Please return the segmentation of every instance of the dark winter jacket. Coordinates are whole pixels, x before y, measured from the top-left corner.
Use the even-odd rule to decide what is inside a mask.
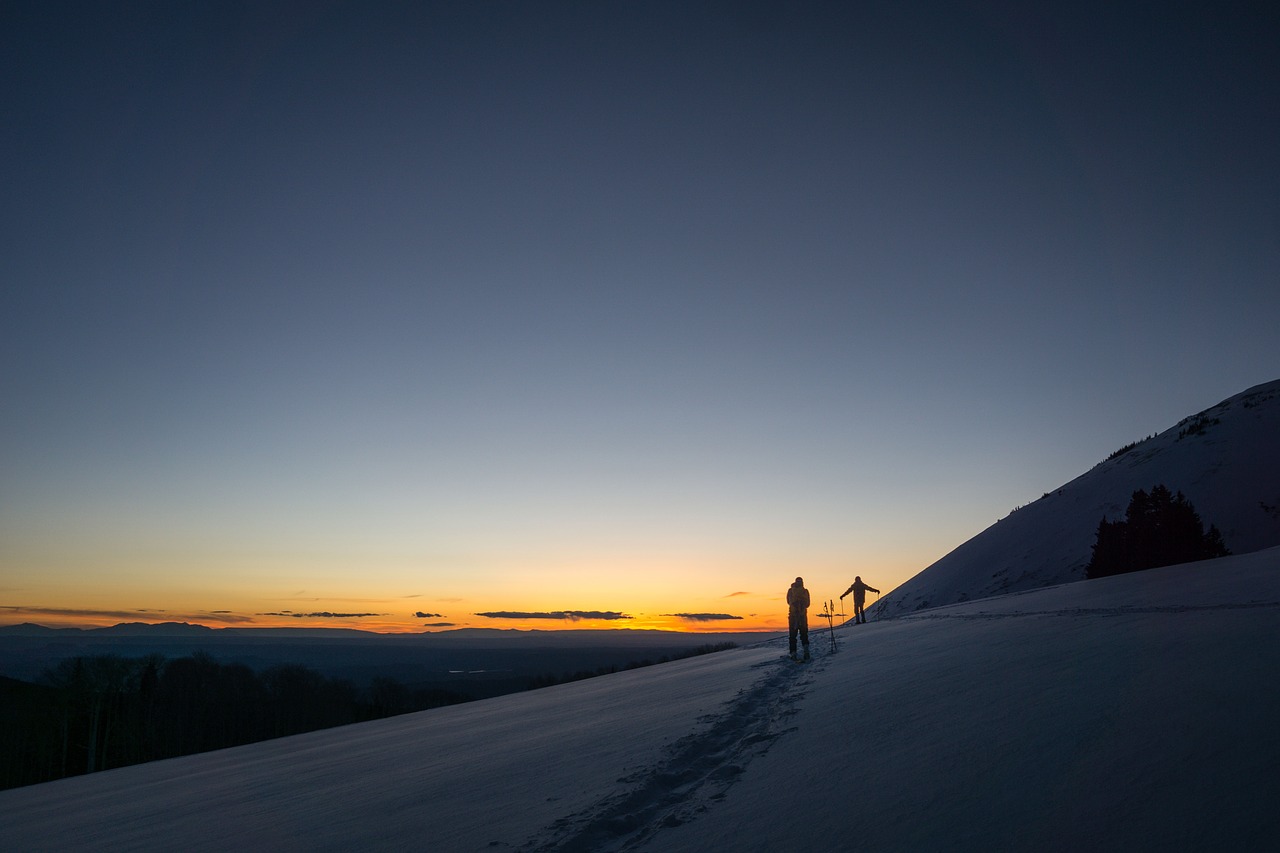
[[[860,580],[856,580],[851,586],[841,597],[841,599],[853,591],[855,604],[862,604],[865,600],[865,592],[870,591],[879,594],[880,590],[870,587]]]
[[[810,592],[802,585],[794,582],[788,589],[786,598],[791,613],[796,614],[804,613],[810,607]]]

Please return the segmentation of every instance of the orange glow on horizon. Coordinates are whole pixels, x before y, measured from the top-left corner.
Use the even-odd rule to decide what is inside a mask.
[[[349,616],[342,611],[328,611],[329,615],[299,614],[295,616],[278,613],[249,615],[203,612],[144,611],[138,612],[105,610],[97,611],[41,607],[29,608],[10,606],[0,610],[0,627],[28,623],[56,629],[67,628],[92,629],[135,623],[155,625],[170,623],[185,623],[217,630],[229,628],[254,629],[348,629],[383,634],[414,634],[444,632],[463,629],[484,629],[501,631],[644,630],[697,634],[781,632],[787,628],[785,613],[725,620],[695,620],[672,614],[626,616],[622,618],[492,618],[471,614],[459,619],[419,619],[412,616],[373,615]]]
[[[253,574],[215,570],[177,573],[138,568],[126,577],[115,566],[105,567],[110,586],[80,583],[68,567],[54,566],[20,591],[26,601],[14,601],[14,589],[0,605],[0,626],[32,623],[52,628],[102,628],[124,623],[186,623],[211,628],[344,629],[386,634],[422,634],[464,629],[527,631],[618,630],[675,632],[691,634],[778,633],[786,631],[785,591],[797,573],[788,567],[799,564],[812,597],[810,623],[819,626],[824,603],[835,600],[857,573],[887,592],[895,585],[889,568],[809,556],[742,562],[711,558],[663,561],[657,567],[641,565],[639,559],[575,561],[566,565],[538,564],[534,571],[507,564],[440,578],[401,567],[338,571],[331,565],[304,571],[296,566],[262,566]]]

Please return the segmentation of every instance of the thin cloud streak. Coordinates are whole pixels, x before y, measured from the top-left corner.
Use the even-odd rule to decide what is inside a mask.
[[[0,610],[15,615],[50,616],[77,618],[105,618],[136,619],[140,614],[149,613],[163,613],[167,611],[127,610],[104,610],[69,608],[13,606],[1,606]]]
[[[729,614],[711,613],[674,613],[665,615],[681,619],[686,621],[701,622],[719,621],[742,620],[744,617]]]
[[[6,605],[0,607],[0,616],[9,616],[20,619],[26,618],[37,619],[63,618],[77,620],[103,620],[112,619],[130,622],[139,621],[140,617],[160,618],[168,622],[215,623],[231,625],[251,624],[255,621],[252,616],[239,614],[229,611],[202,611],[191,613],[178,613],[166,610],[150,609],[119,610],[20,606]]]
[[[350,613],[332,612],[324,611],[320,612],[298,613],[290,611],[282,611],[280,612],[271,612],[256,614],[260,616],[303,618],[357,618],[386,616],[391,614],[379,613]]]
[[[571,621],[592,620],[602,620],[607,621],[632,619],[633,617],[620,612],[608,611],[561,611],[537,612],[503,611],[477,613],[473,615],[495,619],[538,619]]]

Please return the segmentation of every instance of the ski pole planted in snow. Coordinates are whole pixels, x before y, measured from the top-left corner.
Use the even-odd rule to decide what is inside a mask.
[[[833,622],[835,613],[834,608],[834,601],[828,600],[824,605],[823,617],[828,619],[832,648],[832,652],[838,651],[834,632],[834,627]]]

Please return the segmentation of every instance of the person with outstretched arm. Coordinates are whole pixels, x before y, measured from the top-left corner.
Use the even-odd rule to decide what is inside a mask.
[[[789,609],[789,642],[790,656],[793,660],[797,660],[797,632],[799,633],[803,647],[803,660],[809,660],[810,656],[807,617],[807,610],[810,605],[810,593],[804,586],[802,577],[797,577],[787,592],[786,598]]]
[[[851,592],[854,594],[854,602],[855,624],[861,623],[865,624],[866,620],[864,610],[865,595],[868,590],[879,594],[880,590],[870,587],[861,580],[860,576],[856,576],[853,584],[840,596],[841,600]]]

